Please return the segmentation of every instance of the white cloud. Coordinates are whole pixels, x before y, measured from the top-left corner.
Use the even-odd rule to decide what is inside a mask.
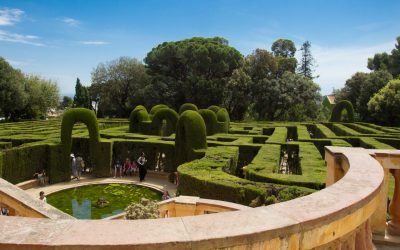
[[[20,21],[23,16],[24,12],[23,10],[17,9],[1,8],[0,11],[0,26],[11,26]]]
[[[14,60],[7,58],[4,59],[13,66],[16,67],[22,66],[26,66],[27,65],[31,63],[28,61],[20,61]]]
[[[14,33],[9,32],[4,30],[0,30],[0,41],[12,42],[17,43],[27,44],[37,46],[44,46],[44,44],[37,41],[39,37],[31,35],[26,35]]]
[[[86,45],[106,45],[110,44],[109,42],[101,41],[82,41],[79,43]]]
[[[66,17],[62,19],[63,22],[69,26],[74,27],[75,27],[79,26],[81,22],[75,19]]]
[[[395,41],[391,41],[371,46],[345,47],[326,47],[312,44],[311,50],[317,65],[315,74],[321,76],[315,80],[321,87],[322,94],[330,94],[333,88],[337,89],[343,87],[347,79],[357,72],[369,72],[367,65],[368,58],[373,57],[375,53],[390,52],[394,47]]]

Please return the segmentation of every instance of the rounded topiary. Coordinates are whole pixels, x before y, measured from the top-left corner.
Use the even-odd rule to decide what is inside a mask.
[[[204,149],[207,149],[206,130],[206,126],[204,121],[202,117],[197,111],[188,110],[181,114],[178,120],[175,141],[175,149],[177,164],[178,165],[204,156]]]
[[[218,130],[219,133],[228,133],[229,131],[230,119],[228,111],[224,108],[220,108],[218,112],[217,113],[217,120],[219,125]]]
[[[61,126],[61,151],[59,155],[62,159],[59,161],[61,165],[52,165],[50,171],[50,178],[52,182],[62,181],[70,179],[70,156],[72,145],[72,132],[74,124],[78,122],[82,122],[87,126],[89,133],[89,137],[90,157],[91,161],[94,166],[94,173],[98,176],[104,176],[105,172],[109,173],[109,167],[101,162],[99,160],[103,158],[98,154],[101,154],[100,149],[100,138],[98,124],[96,116],[94,112],[85,108],[70,108],[63,114]]]
[[[140,126],[141,124],[140,123],[147,121],[147,122],[150,121],[150,118],[146,108],[144,106],[140,105],[139,105],[135,107],[135,108],[131,113],[129,119],[129,132],[133,133],[136,132],[140,132],[141,130]]]
[[[89,131],[89,139],[91,144],[97,144],[100,140],[98,124],[96,116],[94,112],[88,109],[84,108],[72,108],[65,111],[62,118],[61,131],[61,142],[65,148],[69,151],[71,150],[72,140],[71,135],[72,137],[72,131],[73,127],[76,122],[80,122],[84,123],[87,127]]]
[[[198,111],[198,107],[194,104],[190,103],[184,103],[186,104],[182,104],[179,109],[179,113],[180,115],[184,112],[188,110]]]
[[[219,110],[220,109],[222,108],[216,105],[212,105],[207,108],[210,110],[212,110],[216,115]]]
[[[169,108],[167,105],[163,104],[159,104],[154,106],[153,106],[150,111],[149,115],[152,116],[156,113],[157,110],[162,109]]]
[[[168,136],[175,132],[178,119],[179,116],[175,110],[168,108],[158,108],[154,113],[154,115],[152,119],[152,129],[154,134],[159,135],[160,133],[161,127],[162,129],[163,120],[166,120],[166,136]]]
[[[198,112],[202,117],[206,125],[206,127],[207,135],[212,135],[218,132],[218,123],[216,113],[209,109],[200,109]]]
[[[343,120],[342,117],[342,111],[345,110],[347,111],[347,118],[346,122],[354,122],[354,111],[352,103],[346,100],[342,100],[337,103],[336,104],[333,109],[332,112],[330,121],[333,122],[339,122]]]

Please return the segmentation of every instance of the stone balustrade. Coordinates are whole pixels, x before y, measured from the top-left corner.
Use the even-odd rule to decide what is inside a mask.
[[[123,220],[96,220],[52,219],[5,216],[0,217],[0,248],[9,249],[76,249],[80,248],[103,249],[211,249],[220,248],[243,249],[372,249],[372,236],[371,229],[380,221],[375,216],[381,207],[386,178],[377,156],[371,157],[374,152],[359,148],[326,147],[327,177],[327,188],[307,196],[285,202],[263,207],[227,212],[205,214],[208,208],[202,207],[201,202],[195,198],[183,209],[181,215],[201,213],[205,215],[166,218],[162,219],[129,221]],[[168,216],[178,215],[177,208],[184,203],[178,200],[165,201],[164,211],[168,211]]]

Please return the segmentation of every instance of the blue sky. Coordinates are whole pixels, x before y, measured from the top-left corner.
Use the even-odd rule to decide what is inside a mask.
[[[152,48],[165,41],[174,41],[197,36],[209,37],[220,36],[229,40],[230,45],[238,49],[243,55],[247,55],[257,48],[270,49],[272,42],[280,38],[288,38],[295,42],[298,49],[306,39],[312,43],[312,51],[317,63],[316,74],[321,76],[315,81],[321,85],[321,94],[329,94],[333,88],[341,88],[350,76],[358,71],[368,72],[366,66],[368,57],[372,57],[377,52],[390,51],[394,48],[395,38],[400,35],[400,1],[393,0],[377,1],[364,0],[356,1],[294,0],[290,1],[220,0],[157,0],[136,1],[130,0],[35,0],[1,0],[0,5],[0,56],[4,57],[15,67],[27,73],[35,73],[56,81],[59,85],[61,94],[73,94],[77,76],[86,85],[90,85],[92,71],[99,63],[113,60],[121,56],[129,56],[142,60]]]

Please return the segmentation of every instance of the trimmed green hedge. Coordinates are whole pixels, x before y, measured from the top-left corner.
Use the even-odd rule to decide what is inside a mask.
[[[299,145],[299,162],[302,174],[300,175],[290,175],[278,173],[280,159],[281,145],[268,144],[262,147],[257,155],[249,165],[245,168],[246,178],[250,180],[273,183],[302,186],[314,189],[322,189],[325,185],[325,177],[326,173],[325,168],[325,163],[318,150],[313,143],[303,142],[295,142],[287,145]]]
[[[229,131],[230,119],[228,111],[224,108],[220,108],[216,114],[218,123],[217,124],[218,129],[218,133],[228,133]]]
[[[287,139],[287,131],[288,133],[287,127],[276,127],[272,135],[271,135],[267,141],[267,143],[285,143]]]
[[[179,115],[180,115],[184,112],[188,110],[197,111],[198,111],[198,107],[194,104],[190,103],[184,103],[186,104],[182,104],[179,109]]]
[[[167,105],[163,104],[159,104],[154,106],[153,106],[150,111],[149,115],[151,116],[155,115],[156,111],[160,110],[161,109],[166,109],[164,108],[168,109],[169,107]]]
[[[352,103],[346,100],[342,100],[342,101],[337,102],[333,109],[332,112],[330,121],[333,122],[339,122],[343,121],[342,112],[344,110],[348,111],[347,112],[347,118],[346,122],[354,122],[354,111]]]
[[[160,132],[163,125],[163,120],[166,120],[166,127],[165,136],[168,136],[176,132],[176,125],[179,117],[177,113],[173,109],[167,108],[158,108],[154,113],[152,120],[152,124],[153,134],[158,135],[160,135]]]
[[[148,113],[146,108],[141,105],[139,105],[135,107],[135,108],[131,113],[129,119],[129,132],[133,133],[138,132],[136,133],[141,133],[145,131],[148,131],[151,124],[151,121]]]
[[[197,111],[187,110],[181,114],[178,120],[175,141],[175,146],[177,161],[177,165],[199,158],[204,156],[204,150],[207,149],[206,132],[206,126],[202,117]]]
[[[178,167],[179,181],[178,192],[182,195],[188,195],[197,196],[204,198],[215,199],[249,205],[257,198],[265,201],[270,200],[278,201],[278,196],[282,201],[306,195],[316,191],[311,189],[300,187],[289,187],[281,185],[273,185],[265,183],[254,182],[231,175],[225,172],[229,169],[235,168],[238,156],[238,149],[235,147],[212,147],[207,150],[205,157],[184,164]],[[276,196],[272,196],[269,191],[272,188],[278,190]]]
[[[212,105],[207,108],[208,109],[212,111],[216,114],[217,114],[219,110],[221,107],[220,107],[216,105]]]
[[[217,115],[212,110],[208,109],[200,109],[198,112],[202,117],[206,125],[207,135],[212,135],[219,132],[218,126]]]

